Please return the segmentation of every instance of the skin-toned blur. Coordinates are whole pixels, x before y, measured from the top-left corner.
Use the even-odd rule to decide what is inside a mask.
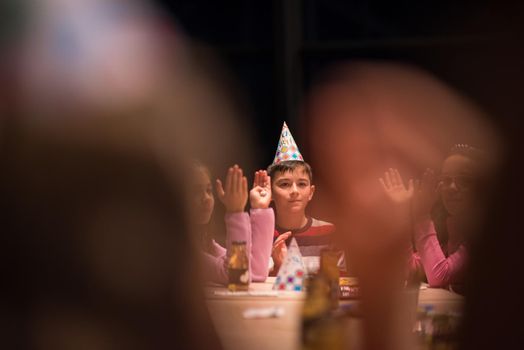
[[[413,347],[406,324],[401,328],[399,321],[403,308],[402,290],[407,260],[406,249],[411,243],[411,219],[408,211],[389,205],[377,180],[386,168],[398,168],[406,179],[420,179],[426,168],[436,169],[442,174],[439,192],[446,208],[455,213],[474,202],[479,207],[471,211],[478,215],[474,218],[481,221],[482,203],[490,194],[489,186],[484,187],[479,197],[473,200],[465,188],[458,189],[466,177],[471,175],[468,160],[455,156],[445,159],[450,147],[456,143],[469,143],[491,151],[485,162],[493,169],[494,159],[501,155],[498,139],[483,112],[469,101],[428,73],[414,67],[385,63],[356,62],[340,65],[327,73],[322,83],[313,88],[305,105],[303,122],[307,127],[312,155],[312,166],[317,172],[317,185],[324,190],[316,198],[318,210],[330,213],[337,224],[337,232],[346,249],[349,268],[361,281],[365,344],[367,349],[396,349]],[[485,166],[483,176],[489,178],[490,167]]]
[[[2,346],[7,348],[74,349],[83,346],[101,349],[201,348],[220,349],[221,345],[212,325],[203,298],[197,235],[192,231],[194,222],[209,223],[214,201],[208,175],[204,170],[195,176],[191,166],[192,159],[199,159],[211,168],[222,169],[233,160],[249,165],[244,150],[235,146],[240,142],[250,149],[250,128],[238,118],[238,108],[222,78],[227,78],[208,52],[189,41],[175,23],[147,0],[90,0],[68,1],[44,0],[15,3],[24,24],[10,32],[9,59],[2,60],[2,72],[8,71],[10,93],[2,98],[7,100],[7,111],[0,121],[1,160],[3,167],[1,189],[4,210],[2,220],[8,240],[2,248],[3,299],[6,303],[1,323],[13,325],[2,330]],[[191,200],[187,201],[187,189],[191,189]],[[20,283],[21,275],[27,283]]]

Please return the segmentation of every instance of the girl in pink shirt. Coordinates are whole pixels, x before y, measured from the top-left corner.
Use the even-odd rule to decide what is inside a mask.
[[[472,214],[475,208],[473,196],[478,175],[478,168],[480,157],[480,151],[468,145],[455,145],[446,159],[444,160],[440,177],[436,178],[432,170],[427,168],[416,194],[414,188],[413,181],[409,180],[407,189],[397,169],[390,169],[380,181],[387,196],[398,205],[411,202],[411,209],[413,224],[413,238],[417,252],[413,252],[412,245],[409,246],[410,258],[408,264],[411,276],[424,269],[430,287],[460,288],[467,259],[467,237],[475,220]]]
[[[205,274],[208,280],[222,284],[228,284],[228,271],[227,266],[231,244],[235,241],[246,241],[247,249],[251,252],[250,261],[250,277],[252,281],[265,281],[268,275],[269,259],[271,255],[275,219],[273,210],[269,207],[271,196],[270,180],[266,171],[256,171],[253,187],[248,194],[247,179],[243,175],[242,169],[236,165],[229,168],[224,185],[218,178],[216,184],[217,196],[226,208],[225,222],[226,226],[226,247],[218,245],[207,230],[214,208],[214,198],[210,172],[206,166],[196,161],[193,166],[192,189],[192,215],[193,221],[200,230],[203,265]],[[244,210],[249,195],[251,208],[249,216]]]

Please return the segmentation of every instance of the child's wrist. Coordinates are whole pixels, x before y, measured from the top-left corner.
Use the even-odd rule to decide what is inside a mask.
[[[226,212],[229,214],[238,213],[244,212],[244,208],[236,207],[232,207],[230,208],[226,208]]]

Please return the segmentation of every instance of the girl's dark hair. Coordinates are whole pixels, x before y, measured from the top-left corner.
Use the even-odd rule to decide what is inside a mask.
[[[469,158],[478,163],[483,163],[485,158],[484,151],[478,148],[471,146],[467,144],[455,144],[450,150],[448,157],[454,155],[462,155]]]
[[[448,255],[447,246],[449,238],[447,226],[447,219],[449,215],[440,197],[439,198],[433,207],[431,213],[431,217],[435,225],[438,240],[446,256]],[[461,155],[470,159],[479,164],[483,162],[482,159],[484,158],[483,151],[467,144],[454,144],[450,150],[446,158],[455,155]]]
[[[209,167],[204,164],[203,162],[198,159],[193,159],[192,158],[191,163],[192,170],[203,170],[209,177],[211,180],[211,173]]]
[[[200,248],[205,252],[209,253],[212,249],[212,243],[214,236],[209,232],[211,228],[215,226],[214,219],[214,215],[212,215],[210,221],[206,226],[206,231],[201,233],[200,242]],[[211,172],[208,166],[198,159],[192,159],[191,164],[193,172],[202,171],[209,177],[210,181],[212,180]]]
[[[211,349],[219,343],[199,292],[202,287],[190,266],[197,263],[198,256],[194,251],[182,192],[185,183],[183,168],[178,166],[168,173],[156,155],[148,150],[130,151],[126,149],[106,146],[102,131],[99,143],[74,142],[39,131],[27,130],[17,126],[1,137],[0,158],[2,169],[0,176],[0,220],[3,234],[0,248],[1,308],[0,322],[9,332],[2,332],[2,344],[9,348],[38,348],[49,339],[60,342],[64,337],[53,328],[46,329],[44,342],[34,339],[34,325],[50,315],[61,324],[74,313],[76,327],[82,334],[88,329],[103,330],[104,340],[112,344],[136,344],[135,349],[151,349],[163,344],[171,349],[186,343],[188,348]],[[126,282],[115,284],[110,277],[122,272]],[[145,283],[143,278],[149,274],[153,283]],[[132,269],[139,261],[140,269]],[[142,330],[137,336],[133,332],[137,329]]]

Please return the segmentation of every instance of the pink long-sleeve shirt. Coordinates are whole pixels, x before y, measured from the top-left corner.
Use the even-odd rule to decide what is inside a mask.
[[[272,208],[266,209],[251,209],[249,216],[247,212],[235,213],[229,213],[225,215],[226,231],[226,247],[224,248],[213,240],[211,250],[203,253],[203,263],[206,276],[210,281],[222,284],[227,284],[228,280],[228,273],[227,264],[230,253],[230,248],[233,241],[246,241],[247,251],[251,252],[250,257],[250,276],[252,281],[261,282],[265,281],[268,275],[269,269],[269,261],[271,254],[275,221],[274,213]]]
[[[448,222],[448,232],[450,238],[448,244],[448,252],[453,252],[446,257],[442,249],[438,240],[434,224],[429,218],[416,224],[414,228],[415,242],[417,253],[413,253],[411,248],[411,255],[409,267],[412,273],[423,266],[430,287],[447,287],[452,284],[460,283],[467,258],[467,252],[465,247],[457,241],[453,226]]]

